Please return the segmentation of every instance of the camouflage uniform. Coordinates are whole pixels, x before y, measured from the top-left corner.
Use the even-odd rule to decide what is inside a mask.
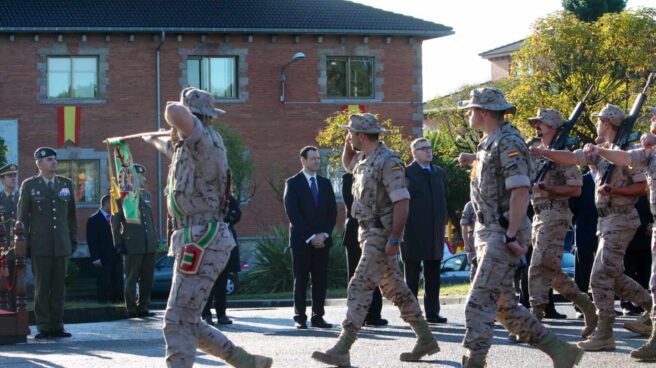
[[[476,213],[471,200],[465,206],[462,213],[460,224],[462,226],[464,225],[469,226],[469,232],[465,234],[462,234],[463,238],[467,237],[468,241],[465,244],[464,250],[467,254],[468,261],[471,266],[471,273],[470,280],[474,281],[473,280],[476,273],[477,268],[476,255],[476,247],[474,243],[474,231],[476,220]]]
[[[221,136],[212,129],[202,124],[195,116],[193,132],[176,146],[169,172],[167,210],[172,219],[173,230],[169,255],[175,256],[174,275],[165,313],[163,331],[166,344],[166,362],[168,367],[193,367],[197,347],[234,365],[231,359],[235,351],[240,350],[218,330],[201,320],[201,314],[215,281],[228,262],[231,250],[236,245],[227,225],[223,220],[220,209],[224,202],[229,173],[225,147]],[[206,92],[197,90],[184,90],[182,100],[183,104],[190,107],[190,111],[216,117],[223,111],[206,106],[205,110],[195,108],[198,99],[208,105],[214,102]],[[206,247],[196,272],[187,273],[181,272],[187,260],[183,255],[183,248],[192,242]]]
[[[595,202],[599,216],[597,234],[599,238],[599,245],[595,258],[591,275],[591,286],[594,303],[598,310],[598,317],[610,319],[615,317],[614,304],[615,294],[649,310],[651,306],[650,294],[634,280],[623,273],[623,262],[625,251],[639,224],[639,218],[635,205],[637,198],[611,194],[602,196],[595,192]],[[646,181],[645,173],[642,169],[616,167],[608,183],[616,188],[629,186],[634,183]],[[594,174],[596,190],[602,185],[601,181],[604,173],[611,163],[599,156],[588,156],[580,149],[574,152],[579,165],[588,165]],[[616,126],[620,125],[624,119],[624,112],[618,107],[611,105],[606,105],[599,114],[593,114],[593,117],[600,117],[606,119]],[[610,143],[602,143],[599,147],[611,149],[619,149]]]
[[[478,270],[472,284],[465,309],[466,329],[463,344],[469,351],[469,355],[463,357],[463,367],[483,367],[494,333],[495,317],[510,333],[516,335],[521,340],[535,345],[551,357],[555,366],[572,366],[581,359],[582,352],[559,339],[549,331],[525,308],[516,301],[512,285],[513,277],[520,262],[520,256],[511,251],[505,241],[505,229],[500,223],[500,213],[507,218],[512,189],[530,187],[530,179],[533,175],[532,164],[526,144],[517,129],[506,123],[481,140],[477,148],[470,187],[471,200],[476,211],[477,223],[475,233],[475,243],[477,248]],[[512,111],[515,107],[508,103],[500,90],[493,88],[482,88],[471,91],[471,100],[462,101],[457,106],[462,109],[478,108],[495,111]],[[516,235],[520,244],[528,245],[530,241],[530,220],[525,216]]]
[[[537,191],[532,194],[532,205],[535,213],[532,224],[533,228],[532,237],[533,250],[529,272],[529,286],[530,302],[532,306],[545,306],[549,301],[548,294],[551,286],[570,301],[576,299],[581,293],[574,281],[562,271],[561,264],[565,234],[571,223],[572,214],[569,209],[568,197],[544,191]],[[554,163],[543,179],[543,183],[554,186],[582,186],[582,178],[581,173],[575,165],[559,165]],[[555,129],[561,128],[563,121],[558,110],[540,109],[537,117],[529,119],[530,123],[540,121]]]

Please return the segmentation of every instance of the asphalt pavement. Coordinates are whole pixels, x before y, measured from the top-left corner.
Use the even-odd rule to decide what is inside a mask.
[[[44,367],[51,368],[67,367],[76,368],[135,368],[164,367],[164,343],[161,331],[163,312],[158,310],[156,317],[95,323],[70,324],[65,327],[74,336],[67,339],[36,341],[30,336],[25,344],[0,346],[0,368]],[[326,309],[326,320],[336,325],[330,330],[311,329],[297,331],[293,326],[291,308],[266,308],[228,309],[228,315],[234,320],[234,324],[220,327],[232,341],[250,351],[274,357],[274,367],[325,367],[309,358],[313,350],[325,350],[333,345],[339,333],[339,323],[344,317],[346,309],[343,303],[332,303]],[[382,328],[363,328],[351,352],[352,367],[459,367],[461,357],[465,351],[461,344],[464,332],[464,304],[443,305],[441,314],[449,319],[447,324],[431,326],[443,351],[417,363],[404,363],[397,360],[400,353],[411,349],[414,343],[414,334],[399,317],[398,309],[387,303],[383,309],[383,317],[390,320],[390,325]],[[548,357],[537,349],[528,345],[510,342],[507,338],[507,332],[498,324],[488,359],[488,367],[522,367],[539,368],[553,366]],[[634,362],[628,355],[630,350],[643,344],[646,340],[621,328],[621,323],[629,318],[619,317],[615,326],[617,349],[613,352],[586,353],[579,367],[646,367],[654,365]],[[558,304],[558,310],[570,316],[569,320],[545,320],[545,324],[567,341],[578,342],[582,320],[574,319],[574,310],[568,304]],[[198,351],[195,367],[214,367],[227,366],[221,360]]]

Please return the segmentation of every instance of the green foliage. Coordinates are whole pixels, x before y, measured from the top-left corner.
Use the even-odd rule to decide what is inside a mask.
[[[0,138],[0,167],[4,166],[7,162],[6,154],[8,153],[8,146],[7,146],[5,141],[1,136]]]
[[[254,253],[254,265],[242,287],[244,293],[270,293],[293,291],[293,278],[292,255],[289,245],[289,237],[288,226],[278,226],[272,228],[268,236],[257,240]],[[336,230],[331,236],[333,240],[333,245],[329,253],[328,278],[328,289],[342,288],[346,286],[347,277],[346,258],[344,248],[341,244],[342,236],[341,232]]]
[[[251,178],[254,166],[254,161],[244,146],[240,134],[227,125],[215,123],[211,127],[221,134],[226,148],[227,156],[231,172],[232,188],[235,198],[247,198],[252,196],[253,192],[253,182]]]
[[[574,14],[579,20],[587,22],[592,22],[598,20],[604,13],[620,13],[625,7],[628,0],[562,0],[562,4],[564,9]]]
[[[517,105],[516,125],[525,133],[530,130],[526,121],[528,117],[533,116],[539,107],[557,108],[566,118],[591,84],[595,86],[587,101],[587,109],[574,127],[573,134],[580,137],[582,144],[595,141],[596,129],[589,113],[598,111],[608,102],[629,110],[637,93],[641,91],[647,75],[654,67],[654,51],[656,47],[656,9],[649,8],[605,14],[594,23],[582,22],[569,12],[557,12],[534,22],[532,35],[524,41],[522,48],[513,57],[512,70],[516,76],[514,86],[506,91],[509,100]],[[655,93],[648,93],[648,104],[656,103]]]

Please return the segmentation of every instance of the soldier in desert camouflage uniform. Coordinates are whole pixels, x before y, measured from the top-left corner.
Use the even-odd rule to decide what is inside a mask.
[[[395,152],[388,149],[378,138],[379,134],[384,131],[375,116],[371,114],[350,115],[350,124],[342,127],[348,130],[342,157],[343,166],[354,175],[352,214],[360,223],[358,237],[362,250],[362,255],[354,275],[348,286],[347,314],[343,324],[342,332],[336,345],[325,352],[314,351],[313,358],[327,364],[342,366],[350,365],[350,348],[356,339],[356,335],[362,326],[370,305],[374,288],[380,287],[382,294],[400,309],[402,319],[410,325],[417,336],[417,341],[412,351],[400,354],[401,361],[418,361],[424,356],[439,352],[439,347],[433,336],[423,315],[417,300],[405,283],[396,258],[399,251],[400,239],[408,212],[410,195],[407,188],[403,163]]]
[[[591,275],[591,285],[594,303],[597,308],[599,323],[594,333],[585,341],[579,343],[579,347],[589,351],[610,350],[615,349],[615,341],[612,328],[615,319],[614,302],[615,295],[625,298],[648,311],[652,305],[650,294],[635,281],[623,273],[623,260],[626,249],[640,223],[635,205],[638,197],[646,192],[645,171],[631,168],[614,169],[612,176],[607,184],[601,184],[602,177],[610,164],[608,161],[594,154],[595,146],[589,145],[587,149],[588,155],[581,149],[574,152],[539,149],[530,150],[535,154],[544,156],[557,163],[570,165],[575,164],[587,164],[594,173],[596,190],[595,201],[599,216],[597,232],[600,240]],[[599,112],[591,116],[597,119],[598,140],[604,141],[598,147],[607,149],[616,148],[612,143],[625,117],[624,110],[614,105],[608,104]]]
[[[211,94],[194,88],[182,90],[180,102],[168,103],[166,110],[166,121],[176,130],[180,140],[176,145],[169,173],[167,206],[173,227],[170,254],[176,257],[172,284],[164,319],[164,334],[166,345],[166,362],[168,367],[193,367],[197,348],[222,359],[233,366],[243,368],[269,368],[273,362],[271,358],[251,354],[236,346],[219,331],[201,320],[202,309],[218,275],[225,267],[235,243],[221,213],[229,183],[229,173],[225,147],[221,136],[208,126],[209,121],[225,113],[214,107],[214,100]]]
[[[472,91],[470,100],[462,101],[458,104],[459,109],[468,109],[470,127],[484,131],[484,137],[479,144],[476,155],[463,154],[458,158],[463,166],[475,159],[471,183],[471,197],[477,216],[475,242],[477,246],[478,270],[469,293],[465,311],[466,319],[466,330],[463,345],[469,350],[469,354],[463,357],[463,367],[484,367],[493,336],[495,319],[521,340],[536,346],[550,356],[556,367],[572,367],[580,361],[583,351],[562,341],[554,334],[546,329],[530,312],[516,302],[512,286],[512,279],[520,260],[520,256],[526,253],[530,223],[526,215],[532,169],[527,147],[518,131],[508,123],[504,123],[504,114],[515,110],[514,106],[506,102],[503,92],[495,88],[480,88]]]
[[[546,307],[549,302],[549,290],[551,286],[562,295],[576,304],[584,314],[586,326],[581,333],[584,338],[594,331],[597,321],[596,310],[588,295],[580,291],[574,281],[565,274],[561,267],[564,240],[566,231],[571,225],[572,214],[569,209],[568,197],[580,197],[582,182],[581,171],[574,165],[561,165],[553,164],[543,177],[541,182],[534,184],[532,198],[532,203],[535,214],[532,224],[533,228],[532,238],[534,250],[532,254],[528,280],[531,308],[534,315],[541,320],[544,315]],[[538,148],[547,148],[556,138],[556,133],[564,122],[558,110],[540,108],[537,116],[529,119],[529,123],[536,129],[537,136],[541,138]]]
[[[594,155],[598,154],[609,161],[619,166],[629,166],[637,168],[645,168],[647,171],[647,180],[649,187],[649,195],[652,214],[656,215],[656,150],[653,149],[656,144],[656,108],[653,107],[649,109],[651,116],[651,121],[650,134],[643,135],[642,140],[642,148],[637,148],[627,151],[605,149],[591,145],[585,147],[587,152]],[[633,331],[649,335],[650,337],[646,344],[639,348],[631,352],[631,357],[640,360],[652,361],[656,360],[656,308],[653,306],[656,305],[656,263],[654,259],[656,255],[656,228],[652,228],[652,267],[650,283],[650,287],[652,299],[652,309],[645,312],[638,321],[625,323],[625,327]]]

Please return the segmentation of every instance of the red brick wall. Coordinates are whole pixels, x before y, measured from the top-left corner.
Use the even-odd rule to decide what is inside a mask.
[[[269,35],[254,35],[251,44],[244,35],[231,35],[228,43],[222,35],[207,35],[206,44],[201,43],[199,35],[184,35],[180,43],[174,35],[168,35],[161,49],[161,80],[162,108],[168,100],[177,100],[180,89],[180,66],[183,61],[178,48],[217,48],[224,44],[234,48],[247,48],[247,100],[242,103],[226,103],[219,106],[228,112],[221,120],[239,132],[255,161],[254,179],[258,188],[251,201],[243,206],[243,218],[237,229],[240,236],[259,236],[270,226],[287,223],[280,199],[276,198],[268,183],[273,167],[280,167],[285,177],[294,174],[301,167],[296,155],[300,147],[315,143],[314,138],[323,125],[324,119],[339,110],[341,103],[327,104],[320,102],[319,69],[319,49],[341,48],[346,56],[365,47],[379,54],[375,63],[382,63],[383,70],[376,76],[383,79],[382,90],[384,97],[381,103],[355,102],[366,105],[367,110],[407,125],[409,133],[421,127],[421,76],[420,44],[412,44],[404,37],[394,37],[389,45],[381,37],[369,37],[366,45],[361,37],[347,37],[343,44],[337,37],[327,36],[318,44],[317,37],[302,36],[299,43],[294,43],[291,36],[278,36],[274,44]],[[109,48],[108,86],[105,104],[91,105],[78,104],[81,108],[80,147],[104,151],[106,147],[100,142],[106,137],[154,130],[156,125],[156,95],[155,50],[158,44],[151,34],[135,34],[135,42],[128,42],[128,34],[113,34],[107,43],[104,34],[89,34],[87,42],[82,43],[80,34],[65,34],[63,42],[74,56],[79,47]],[[19,126],[19,166],[21,180],[29,177],[35,170],[32,154],[36,147],[44,145],[57,147],[57,105],[41,104],[37,97],[39,93],[37,63],[45,61],[38,50],[58,44],[57,35],[41,34],[37,43],[32,34],[16,34],[13,43],[7,34],[0,34],[0,103],[0,119],[17,119]],[[152,192],[156,193],[156,155],[154,150],[139,140],[130,142],[136,161],[146,165]],[[280,89],[279,72],[296,51],[303,51],[307,57],[287,68],[286,104],[279,103]],[[79,209],[80,239],[84,240],[84,225],[92,209]],[[163,180],[168,169],[168,158],[163,158]]]

